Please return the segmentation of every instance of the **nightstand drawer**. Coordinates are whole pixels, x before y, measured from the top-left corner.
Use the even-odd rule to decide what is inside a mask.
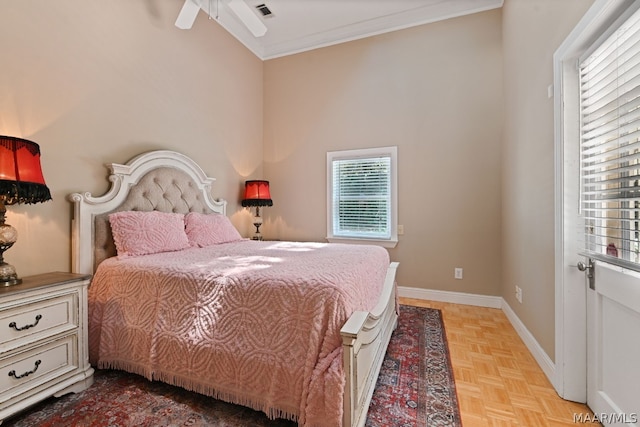
[[[0,404],[19,394],[59,377],[77,368],[78,364],[75,358],[78,335],[74,334],[14,355],[0,361]]]
[[[0,311],[0,355],[15,348],[67,331],[77,328],[78,324],[78,292],[72,292],[45,299],[37,299],[24,301],[19,305]]]

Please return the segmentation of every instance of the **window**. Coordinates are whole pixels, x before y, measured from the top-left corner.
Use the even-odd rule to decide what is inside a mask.
[[[327,237],[330,242],[351,242],[377,244],[387,247],[395,247],[397,240],[397,146],[369,149],[327,152],[327,194],[328,204]]]
[[[581,164],[581,208],[585,223],[585,248],[591,256],[640,271],[640,10],[629,16],[624,16],[614,31],[605,36],[601,42],[585,53],[579,62],[581,102],[580,106]]]

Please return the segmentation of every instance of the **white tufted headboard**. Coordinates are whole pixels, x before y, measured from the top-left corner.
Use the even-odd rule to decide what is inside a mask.
[[[111,187],[104,196],[94,197],[89,193],[72,193],[68,199],[74,203],[74,216],[72,222],[72,271],[78,273],[93,274],[100,262],[116,254],[108,218],[108,213],[126,210],[174,212],[179,213],[197,212],[226,214],[226,201],[213,199],[210,194],[213,178],[207,177],[201,168],[189,157],[173,151],[161,150],[144,153],[123,164],[109,163]]]

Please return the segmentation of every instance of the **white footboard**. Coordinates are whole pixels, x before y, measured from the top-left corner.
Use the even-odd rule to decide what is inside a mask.
[[[356,312],[350,317],[341,330],[343,345],[343,363],[346,380],[344,399],[343,427],[364,427],[369,406],[380,370],[391,335],[396,326],[398,316],[396,304],[396,295],[395,278],[398,262],[392,262],[388,269],[382,294],[377,306],[370,312]]]

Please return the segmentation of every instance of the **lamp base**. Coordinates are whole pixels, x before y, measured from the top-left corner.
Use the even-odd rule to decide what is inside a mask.
[[[255,219],[254,217],[254,224],[253,224],[256,228],[256,230],[253,237],[252,236],[252,240],[263,240],[263,238],[261,234],[259,229],[262,224],[261,218],[260,217],[256,217]]]
[[[12,226],[5,223],[6,208],[4,204],[4,201],[0,200],[0,287],[3,287],[15,285],[22,283],[22,280],[18,278],[16,271],[14,266],[5,262],[3,256],[5,251],[12,247],[17,239],[17,230]]]
[[[21,284],[23,279],[17,277],[17,274],[13,266],[5,262],[0,262],[0,287],[6,287]]]

